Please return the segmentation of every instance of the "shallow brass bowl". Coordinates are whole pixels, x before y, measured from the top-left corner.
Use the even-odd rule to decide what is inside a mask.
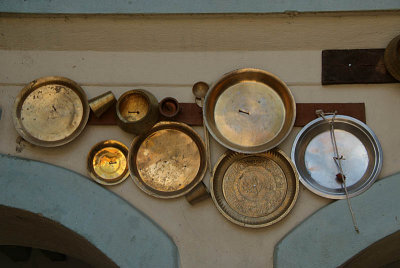
[[[118,184],[122,182],[129,176],[128,159],[128,149],[125,145],[118,141],[114,140],[105,140],[94,145],[90,151],[87,158],[87,167],[90,177],[95,181],[100,184],[105,185],[113,185]]]
[[[204,176],[206,169],[205,145],[199,135],[190,127],[184,123],[162,121],[158,123],[151,129],[142,135],[136,137],[133,141],[129,151],[129,165],[131,176],[138,187],[149,195],[161,198],[172,198],[181,196],[186,194],[194,188],[201,181]]]
[[[79,135],[86,125],[89,115],[89,108],[86,94],[80,86],[72,80],[62,77],[44,77],[33,81],[23,88],[15,100],[13,114],[13,119],[15,127],[20,136],[29,142],[36,145],[46,147],[53,147],[62,145],[71,141]]]
[[[299,182],[298,175],[293,164],[287,156],[280,149],[275,149],[267,152],[249,155],[233,152],[227,152],[220,158],[214,169],[214,174],[210,181],[210,190],[212,198],[219,212],[230,221],[241,226],[255,228],[263,227],[271,225],[283,219],[290,211],[296,202],[299,190]]]
[[[286,138],[293,126],[296,114],[296,107],[294,99],[288,87],[279,78],[272,74],[263,70],[246,68],[234,71],[223,76],[207,93],[203,110],[203,116],[206,125],[213,137],[221,144],[227,148],[238,152],[247,153],[257,153],[266,151],[275,147]]]

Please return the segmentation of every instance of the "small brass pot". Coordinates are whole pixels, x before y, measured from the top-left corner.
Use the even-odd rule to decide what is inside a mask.
[[[147,131],[157,122],[159,117],[158,102],[154,95],[147,91],[142,89],[134,89],[126,92],[119,98],[116,106],[117,122],[120,128],[127,132],[139,135]]]

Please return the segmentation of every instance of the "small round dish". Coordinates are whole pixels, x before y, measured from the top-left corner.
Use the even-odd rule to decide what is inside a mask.
[[[118,141],[114,140],[105,140],[94,145],[90,151],[87,158],[87,168],[91,178],[98,183],[104,185],[115,185],[120,183],[124,181],[129,175],[128,160],[127,162],[128,153],[128,149],[125,145]]]
[[[205,124],[213,137],[223,146],[234,151],[244,153],[257,153],[266,151],[275,147],[285,139],[294,125],[296,113],[296,104],[289,88],[279,78],[272,74],[263,70],[247,68],[234,71],[225,75],[217,82],[213,86],[207,93],[203,109],[203,115]]]
[[[152,196],[160,198],[175,198],[186,194],[192,190],[201,181],[205,174],[206,168],[205,146],[201,138],[192,128],[185,124],[171,121],[161,121],[155,125],[152,129],[142,135],[135,137],[129,151],[129,165],[131,176],[138,187],[146,193]]]
[[[63,145],[73,140],[79,135],[86,125],[89,115],[89,108],[86,94],[80,86],[72,80],[62,77],[51,76],[53,77],[44,77],[33,81],[23,88],[17,97],[14,104],[13,117],[14,124],[17,131],[24,139],[33,144],[44,147],[53,147]]]
[[[283,219],[290,211],[296,202],[299,190],[299,184],[298,175],[293,164],[287,156],[280,149],[275,149],[264,153],[254,154],[251,155],[232,152],[229,151],[222,156],[215,167],[213,176],[210,181],[210,190],[212,198],[219,212],[230,221],[241,226],[255,228],[265,227],[273,224]]]
[[[291,157],[300,176],[300,180],[306,188],[318,195],[326,198],[335,199],[345,199],[346,195],[341,183],[336,178],[339,172],[333,158],[334,156],[333,146],[330,134],[330,124],[321,118],[317,118],[305,126],[298,134],[293,144],[292,148]],[[336,141],[339,154],[345,158],[341,161],[344,174],[346,178],[346,186],[348,191],[349,197],[354,197],[364,192],[371,186],[378,176],[382,166],[382,149],[377,138],[371,129],[362,122],[352,117],[340,115],[335,115],[334,124]],[[332,116],[326,116],[327,120],[332,120]]]

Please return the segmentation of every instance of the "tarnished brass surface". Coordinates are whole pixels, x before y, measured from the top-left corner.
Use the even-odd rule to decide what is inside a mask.
[[[158,103],[157,99],[149,92],[145,90],[141,89],[137,89],[126,92],[119,98],[116,106],[117,120],[118,125],[124,130],[131,133],[139,135],[145,132],[151,128],[157,121],[159,116]]]
[[[116,101],[114,94],[110,91],[107,92],[102,94],[89,100],[89,105],[91,109],[97,118],[98,118],[113,105]]]
[[[79,135],[85,126],[89,115],[89,109],[86,95],[80,86],[73,81],[62,77],[45,77],[34,81],[21,90],[15,101],[14,108],[14,124],[18,132],[25,140],[39,146],[50,147],[62,145],[69,142]]]
[[[216,140],[224,146],[234,151],[246,153],[256,153],[266,151],[275,147],[286,137],[292,128],[295,120],[296,111],[296,107],[294,99],[290,91],[284,83],[277,77],[265,71],[256,69],[242,69],[232,72],[226,75],[216,83],[208,93],[206,97],[203,112],[205,122],[210,132]]]
[[[143,135],[136,137],[131,146],[129,154],[129,162],[131,174],[135,182],[142,190],[151,195],[162,198],[171,198],[180,196],[185,194],[195,187],[203,178],[206,168],[205,149],[203,141],[193,129],[183,123],[171,122],[159,122],[149,131]]]
[[[120,183],[126,179],[129,175],[127,158],[128,154],[128,148],[123,144],[117,141],[113,140],[107,140],[97,143],[91,150],[88,155],[87,160],[87,168],[90,175],[92,179],[101,184],[106,185],[114,185]]]
[[[214,175],[211,179],[210,184],[210,190],[213,201],[220,212],[229,220],[241,226],[255,228],[268,226],[279,221],[287,215],[293,207],[297,199],[299,188],[299,184],[298,175],[290,159],[279,149],[275,149],[264,153],[260,153],[251,155],[229,152],[221,157],[214,170]]]

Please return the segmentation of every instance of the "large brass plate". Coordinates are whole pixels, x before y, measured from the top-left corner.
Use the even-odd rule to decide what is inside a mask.
[[[107,185],[113,185],[118,184],[122,182],[129,176],[128,167],[128,163],[127,159],[128,155],[128,149],[125,145],[120,142],[113,140],[108,140],[97,143],[90,151],[87,158],[87,168],[91,178],[95,181],[100,184]]]
[[[210,189],[212,198],[217,208],[226,218],[232,222],[242,226],[255,228],[268,226],[279,221],[287,215],[293,207],[296,201],[298,195],[299,187],[298,175],[291,161],[281,150],[276,149],[263,153],[250,155],[232,152],[228,152],[221,157],[214,170],[214,175],[211,179],[210,184]]]
[[[254,69],[241,69],[228,74],[218,81],[207,94],[203,111],[204,119],[207,127],[215,139],[224,146],[234,151],[246,153],[256,153],[266,151],[275,147],[286,137],[292,128],[295,120],[296,110],[294,99],[290,91],[284,83],[277,77],[265,71]]]
[[[144,134],[135,138],[131,146],[129,154],[129,159],[130,171],[133,178],[138,187],[150,195],[161,198],[171,198],[181,196],[187,193],[197,185],[202,179],[205,173],[206,168],[205,149],[203,141],[193,129],[183,123],[171,122],[158,122],[151,130]]]
[[[89,109],[86,95],[80,86],[73,81],[62,77],[45,77],[34,81],[21,90],[15,101],[14,108],[14,124],[19,134],[26,140],[36,145],[47,147],[52,147],[66,144],[78,136],[85,126],[89,116]]]

